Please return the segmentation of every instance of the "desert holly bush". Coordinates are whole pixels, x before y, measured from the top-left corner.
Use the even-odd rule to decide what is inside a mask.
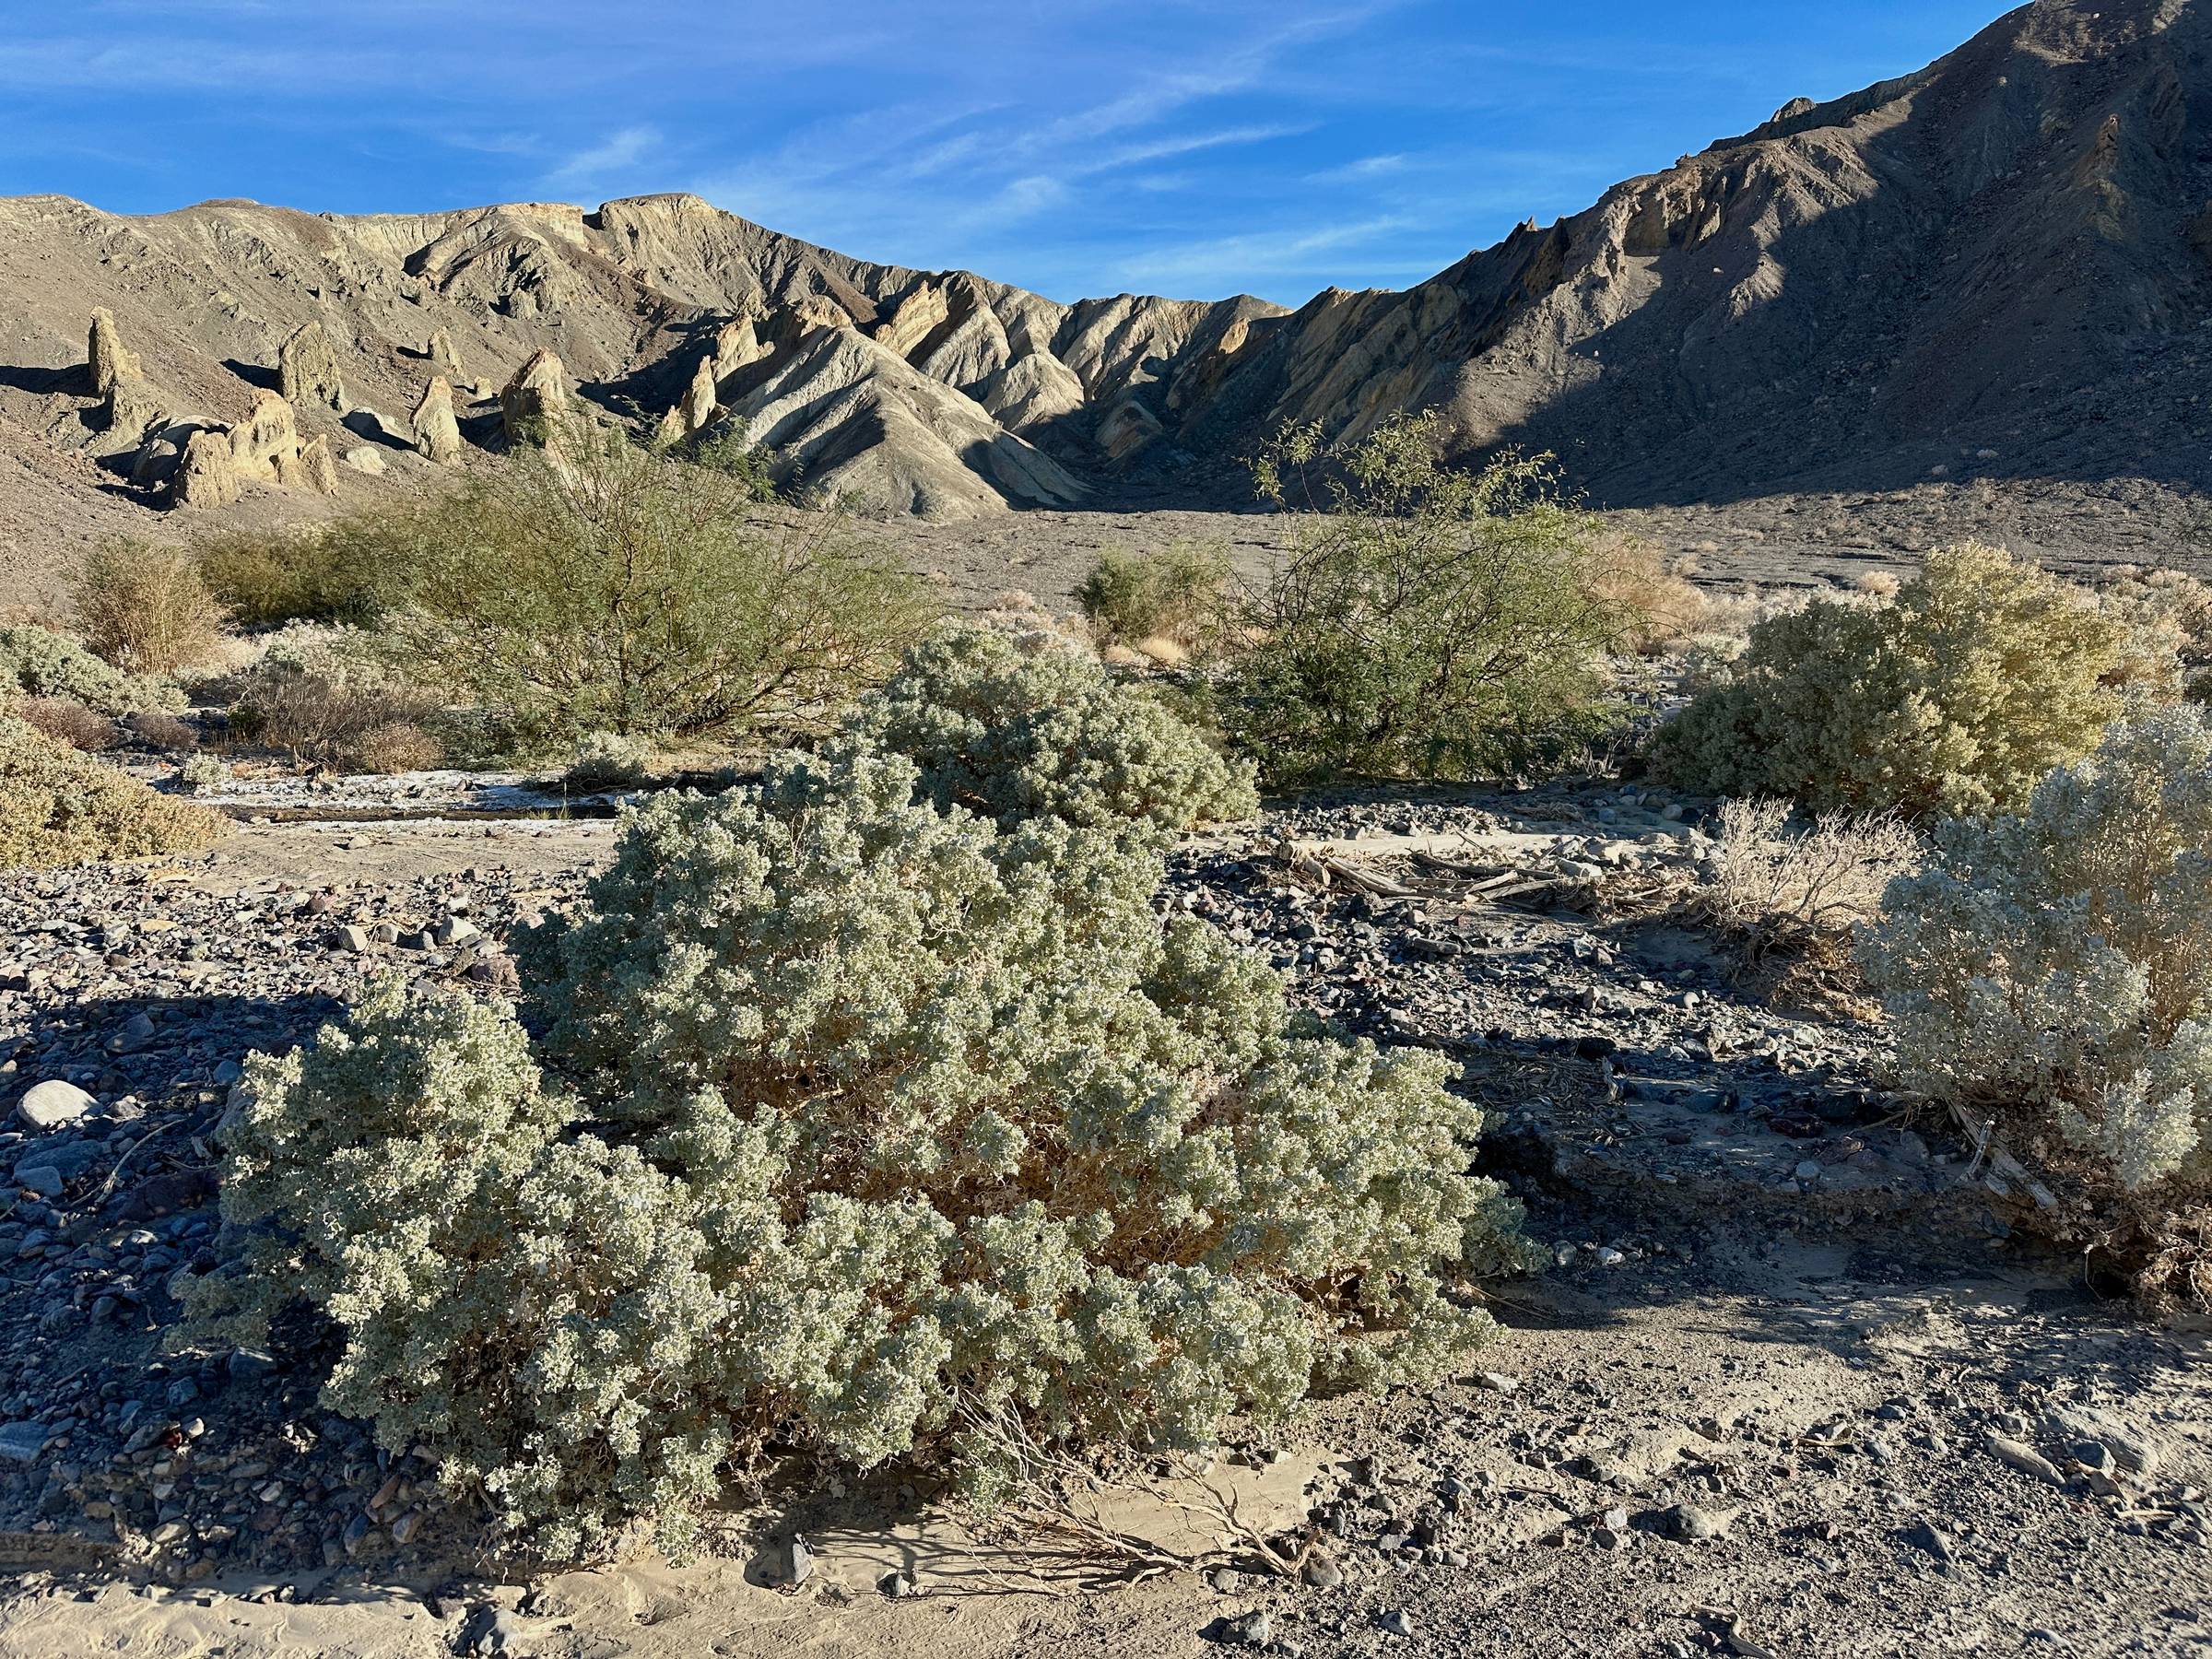
[[[1885,994],[1903,1069],[1921,1088],[1994,1119],[2015,1150],[2077,1180],[2080,1232],[2135,1258],[2152,1291],[2180,1289],[2212,1301],[2212,1260],[2201,1253],[2212,1194],[2212,744],[2201,712],[2189,706],[2145,712],[2113,726],[2092,755],[2045,777],[2018,813],[1950,822],[1938,830],[1933,867],[1891,884],[1883,922],[1864,948],[1870,981]],[[2181,1237],[2196,1229],[2199,1254],[2186,1253]]]
[[[104,716],[118,717],[134,712],[175,710],[186,707],[187,700],[175,682],[157,676],[134,674],[113,666],[66,635],[35,625],[0,627],[0,692],[11,688],[29,697],[69,700]]]
[[[210,844],[221,832],[224,821],[206,810],[157,793],[124,774],[11,717],[0,713],[0,868],[69,865],[193,850]]]
[[[577,740],[561,777],[564,786],[581,793],[631,788],[648,782],[653,773],[653,757],[650,747],[640,740],[611,733],[593,733]]]
[[[1999,550],[1971,545],[1936,551],[1889,603],[1829,598],[1755,625],[1746,653],[1653,738],[1652,764],[1682,786],[1722,794],[1786,796],[1817,810],[1898,810],[1912,817],[2017,806],[2049,769],[2086,754],[2124,703],[2117,686],[2131,646],[2126,628],[2100,615],[2087,594]]]
[[[1290,1011],[1277,976],[1201,924],[1153,913],[1162,859],[1152,839],[1055,815],[996,821],[933,801],[914,761],[851,734],[815,756],[773,757],[758,784],[712,798],[666,794],[627,815],[615,856],[575,914],[536,929],[520,950],[530,1029],[503,1006],[388,986],[294,1057],[255,1061],[229,1147],[225,1215],[252,1232],[251,1253],[194,1290],[202,1318],[238,1339],[300,1297],[325,1309],[345,1337],[330,1401],[374,1420],[386,1445],[428,1444],[449,1480],[551,1554],[602,1548],[643,1516],[674,1525],[771,1433],[862,1466],[921,1450],[956,1457],[960,1408],[1018,1412],[1042,1433],[1099,1442],[1204,1444],[1232,1411],[1277,1418],[1313,1388],[1433,1375],[1484,1342],[1493,1326],[1458,1288],[1522,1262],[1515,1206],[1469,1167],[1480,1119],[1436,1055],[1339,1041]]]
[[[851,728],[917,762],[923,794],[941,807],[956,805],[1007,825],[1046,815],[1094,829],[1124,819],[1169,831],[1249,817],[1258,809],[1251,766],[1224,759],[1199,731],[1142,688],[1115,682],[1094,660],[1042,641],[1026,649],[1000,629],[957,626],[912,649],[890,681],[859,705]]]
[[[1273,779],[1299,782],[1341,774],[1466,778],[1568,751],[1605,728],[1608,654],[1644,637],[1648,626],[1636,606],[1644,586],[1619,564],[1629,550],[1560,495],[1547,459],[1506,460],[1473,473],[1440,462],[1441,428],[1432,417],[1391,422],[1343,457],[1344,477],[1319,491],[1306,478],[1320,458],[1319,434],[1307,428],[1284,433],[1258,463],[1261,493],[1300,511],[1296,547],[1239,611],[1241,648],[1233,652],[1222,688],[1222,720]]]

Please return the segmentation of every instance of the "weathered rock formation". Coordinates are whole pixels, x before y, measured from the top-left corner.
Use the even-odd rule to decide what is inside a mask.
[[[292,405],[281,394],[265,390],[260,394],[246,418],[229,430],[229,437],[236,474],[241,481],[284,483],[284,470],[297,463],[300,442]]]
[[[143,371],[140,358],[125,347],[112,313],[104,307],[95,307],[91,312],[88,344],[88,362],[92,393],[104,398],[118,379],[142,377]]]
[[[173,504],[198,509],[213,509],[228,506],[239,500],[241,491],[232,446],[227,435],[209,428],[194,431],[186,441],[171,484],[171,499]]]
[[[286,400],[297,406],[321,404],[342,412],[348,407],[345,383],[336,354],[321,322],[312,320],[300,325],[280,347],[278,362],[279,390]]]
[[[298,467],[301,484],[324,495],[335,496],[339,489],[332,442],[327,434],[317,434],[300,447],[298,458]]]
[[[701,358],[687,392],[662,419],[657,431],[657,441],[664,444],[678,442],[701,431],[712,422],[718,408],[717,383],[714,358]]]
[[[510,443],[545,443],[556,436],[571,407],[568,375],[560,358],[549,348],[538,348],[523,365],[500,394],[505,434]]]
[[[450,465],[460,458],[462,441],[453,402],[452,387],[442,375],[432,377],[411,414],[410,427],[413,442],[417,452],[438,465]]]
[[[426,355],[435,370],[451,383],[460,383],[465,378],[461,359],[449,330],[442,325],[432,331],[428,344]]]

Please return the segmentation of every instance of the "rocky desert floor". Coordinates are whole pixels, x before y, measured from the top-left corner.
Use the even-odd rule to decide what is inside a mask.
[[[970,1523],[910,1475],[855,1488],[793,1461],[716,1516],[703,1559],[525,1577],[488,1559],[469,1519],[431,1501],[428,1468],[316,1407],[316,1352],[168,1352],[172,1279],[215,1244],[215,1130],[242,1055],[303,1041],[377,972],[501,989],[511,931],[570,894],[613,841],[608,818],[504,817],[524,796],[444,776],[386,785],[381,800],[335,789],[270,792],[216,851],[181,862],[0,878],[0,1098],[58,1078],[85,1091],[78,1116],[0,1135],[0,1655],[657,1655],[1585,1654],[2174,1653],[2212,1648],[2212,1384],[2204,1334],[2147,1324],[2088,1274],[2029,1241],[2032,1198],[1960,1130],[1886,1088],[1880,1036],[1842,996],[1749,973],[1681,901],[1707,852],[1700,806],[1609,781],[1516,790],[1310,799],[1182,849],[1159,903],[1203,915],[1288,971],[1301,999],[1358,1031],[1445,1049],[1491,1111],[1484,1160],[1524,1196],[1547,1270],[1489,1290],[1504,1333],[1474,1372],[1421,1391],[1319,1403],[1267,1439],[1242,1435],[1196,1483],[1237,1492],[1245,1518],[1312,1545],[1296,1578],[1230,1565],[1103,1589],[1115,1566],[1041,1534]],[[1212,1537],[1153,1495],[1132,1496],[1117,1524],[1186,1549]],[[791,1585],[795,1535],[809,1570]]]

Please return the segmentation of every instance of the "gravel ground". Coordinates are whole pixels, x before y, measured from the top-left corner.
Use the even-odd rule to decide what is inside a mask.
[[[498,990],[512,982],[501,941],[520,921],[564,900],[612,841],[609,822],[250,823],[211,853],[181,862],[0,878],[0,1102],[44,1084],[52,1127],[12,1117],[0,1142],[0,1653],[445,1653],[476,1648],[550,1655],[1209,1652],[1513,1653],[2175,1653],[2207,1646],[2212,1407],[2203,1336],[2144,1325],[2022,1239],[2030,1198],[1884,1086],[1877,1028],[1772,1003],[1678,903],[1706,853],[1697,806],[1613,785],[1312,803],[1182,851],[1164,895],[1284,966],[1301,999],[1356,1030],[1445,1048],[1494,1111],[1485,1159],[1522,1191],[1557,1265],[1499,1291],[1506,1334],[1477,1375],[1425,1391],[1316,1405],[1252,1464],[1289,1480],[1277,1521],[1319,1528],[1307,1582],[1182,1574],[1104,1596],[984,1571],[912,1492],[784,1482],[727,1518],[708,1560],[503,1581],[479,1559],[469,1519],[435,1505],[422,1464],[376,1452],[363,1430],[317,1410],[312,1369],[256,1353],[167,1353],[171,1277],[215,1244],[213,1133],[242,1055],[305,1040],[376,970]],[[760,1583],[796,1526],[817,1540],[818,1571],[795,1595]],[[887,1560],[917,1593],[881,1594]]]

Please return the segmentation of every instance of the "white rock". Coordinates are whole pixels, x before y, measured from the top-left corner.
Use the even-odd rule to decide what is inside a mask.
[[[97,1099],[76,1086],[61,1079],[50,1079],[32,1086],[19,1099],[17,1108],[18,1117],[34,1130],[45,1131],[76,1123],[97,1109]]]
[[[387,470],[386,464],[379,448],[371,444],[360,444],[348,449],[342,457],[343,464],[351,469],[369,476],[383,476]]]

